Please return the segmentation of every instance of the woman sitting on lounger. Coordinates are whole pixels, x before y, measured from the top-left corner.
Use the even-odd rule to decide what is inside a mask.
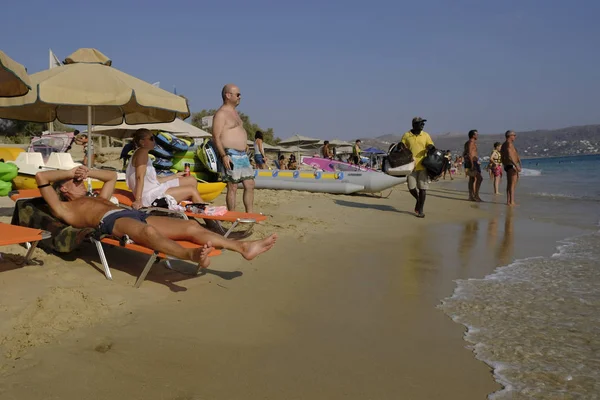
[[[135,209],[151,206],[156,199],[169,195],[171,196],[178,202],[185,200],[190,200],[195,203],[199,203],[204,202],[197,190],[197,182],[195,178],[190,176],[185,177],[183,172],[164,177],[158,177],[150,159],[148,155],[149,151],[154,148],[154,137],[150,131],[146,129],[139,129],[134,133],[133,142],[136,149],[126,170],[126,178],[127,184],[135,196],[135,200],[131,206]]]

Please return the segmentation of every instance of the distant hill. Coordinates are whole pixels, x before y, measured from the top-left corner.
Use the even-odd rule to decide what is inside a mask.
[[[552,130],[541,130],[518,132],[515,145],[522,157],[543,157],[577,155],[594,154],[600,153],[600,125],[587,125],[583,126],[576,126]],[[466,133],[447,133],[431,136],[437,148],[445,150],[450,150],[455,154],[461,154],[465,143],[468,138]],[[402,134],[385,135],[378,137],[361,139],[364,144],[362,147],[376,147],[386,151],[390,144],[398,141],[402,138]],[[480,134],[478,140],[479,150],[482,156],[487,156],[491,152],[494,142],[504,142],[504,133],[499,134]]]

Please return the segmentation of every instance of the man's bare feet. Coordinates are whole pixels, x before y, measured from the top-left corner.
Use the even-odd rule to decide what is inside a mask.
[[[210,264],[209,254],[215,249],[210,241],[201,247],[194,249],[192,257],[192,261],[198,262],[198,268],[207,268]]]
[[[470,201],[475,202],[476,200],[476,199],[470,196],[468,199],[468,201]]]
[[[479,202],[484,202],[480,197],[476,197],[474,201]]]
[[[241,255],[247,260],[251,260],[263,253],[271,249],[275,243],[277,239],[277,234],[272,234],[272,235],[264,239],[253,241],[248,241],[242,242],[242,249]]]

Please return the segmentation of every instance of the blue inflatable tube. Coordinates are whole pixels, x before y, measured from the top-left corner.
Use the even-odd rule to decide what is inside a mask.
[[[184,152],[188,150],[189,146],[184,140],[180,139],[173,135],[166,132],[158,132],[155,136],[155,140],[157,144],[161,146],[165,149],[173,153],[180,152]]]

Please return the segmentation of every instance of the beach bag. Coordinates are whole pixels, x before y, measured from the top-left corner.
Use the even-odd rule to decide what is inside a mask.
[[[412,152],[408,149],[404,143],[400,142],[399,143],[391,147],[387,157],[388,163],[391,168],[396,168],[413,162],[413,157]]]
[[[178,204],[175,198],[169,195],[165,195],[164,197],[158,198],[153,201],[151,205],[153,207],[161,208],[165,208],[171,210],[180,211],[184,211],[185,209]]]
[[[446,157],[444,156],[444,152],[435,148],[436,147],[432,146],[427,150],[427,155],[423,158],[422,163],[431,179],[435,179],[443,173],[445,166],[448,161]]]

